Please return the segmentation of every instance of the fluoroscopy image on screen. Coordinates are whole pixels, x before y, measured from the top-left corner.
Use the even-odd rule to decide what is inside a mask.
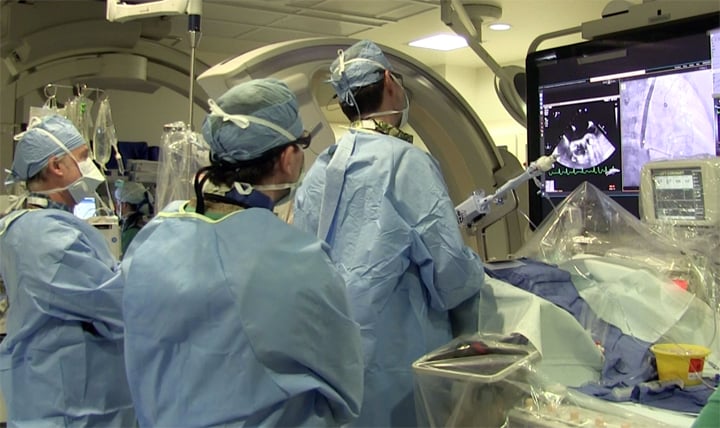
[[[553,138],[547,141],[557,141],[552,153],[556,155],[559,163],[565,167],[577,169],[587,169],[600,165],[611,157],[615,152],[616,148],[612,140],[616,140],[617,128],[616,124],[614,104],[605,102],[590,102],[582,104],[563,105],[552,107],[547,117],[546,138]]]
[[[716,153],[714,125],[715,116],[711,97],[712,89],[712,69],[701,70],[626,81],[622,83],[620,92],[622,121],[621,120],[623,188],[638,188],[640,181],[640,168],[647,162],[657,160],[686,158]]]

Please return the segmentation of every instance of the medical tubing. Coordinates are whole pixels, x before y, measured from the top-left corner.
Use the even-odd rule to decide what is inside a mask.
[[[144,199],[139,206],[138,210],[142,205],[147,204],[148,206],[148,212],[150,216],[154,216],[154,209],[153,205],[150,201],[150,195],[147,189],[144,193]]]
[[[113,200],[112,193],[110,192],[109,183],[107,179],[106,179],[104,183],[105,185],[106,191],[108,195],[109,208],[111,213],[115,213],[115,208]],[[101,203],[102,202],[102,198],[100,198]]]
[[[205,173],[210,170],[212,166],[207,166],[202,168],[196,173],[194,181],[194,189],[196,197],[196,205],[195,212],[204,216],[205,212],[205,203],[203,193],[203,188],[206,182],[209,178],[209,175]]]

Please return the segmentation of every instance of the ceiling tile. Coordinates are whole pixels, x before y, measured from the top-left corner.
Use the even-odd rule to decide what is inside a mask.
[[[289,16],[273,24],[276,27],[305,32],[310,32],[318,35],[335,36],[349,36],[353,34],[373,28],[373,26],[344,22],[339,20],[325,19],[297,15],[295,16]]]
[[[394,1],[382,0],[350,1],[344,0],[327,0],[313,8],[315,9],[330,12],[357,16],[378,18],[385,17],[402,18],[418,13],[433,7],[430,5],[419,4],[416,2],[397,0]],[[405,11],[401,13],[395,11]]]
[[[377,18],[381,18],[388,19],[396,21],[410,17],[432,10],[436,10],[437,15],[439,21],[440,17],[440,8],[428,5],[410,4],[406,4],[405,6],[394,8],[383,14],[378,15]]]
[[[314,7],[324,2],[326,0],[291,0],[286,2],[288,5],[298,7],[309,8]]]
[[[317,37],[317,34],[310,32],[288,30],[276,28],[266,28],[262,29],[258,29],[248,33],[242,37],[243,40],[256,41],[258,42],[269,43],[313,37]]]
[[[234,22],[243,23],[255,26],[263,26],[268,25],[284,17],[286,14],[284,13],[253,8],[239,4],[229,3],[212,3],[208,2],[203,4],[203,17],[212,17]]]
[[[252,26],[239,23],[238,22],[224,21],[213,19],[205,19],[202,25],[202,31],[204,36],[223,37],[233,38],[253,30],[258,27],[252,24]]]

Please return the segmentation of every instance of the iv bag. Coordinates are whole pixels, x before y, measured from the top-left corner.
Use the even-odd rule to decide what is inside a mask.
[[[188,200],[194,197],[194,178],[197,171],[204,166],[209,165],[209,147],[204,140],[201,134],[191,131],[184,122],[174,122],[164,126],[164,130],[161,139],[157,183],[157,207],[163,208],[169,203],[176,200]]]
[[[119,173],[124,175],[124,169],[121,156],[118,149],[117,139],[110,106],[109,99],[105,97],[100,103],[96,122],[93,135],[93,150],[95,159],[104,169],[111,156],[112,149],[115,148],[115,157],[117,161]]]
[[[35,117],[42,118],[46,116],[53,115],[60,115],[65,116],[65,109],[58,109],[57,102],[54,95],[48,97],[42,107],[31,106],[29,110],[29,119],[31,120]]]
[[[83,95],[80,95],[73,98],[66,103],[66,116],[76,127],[87,143],[91,140],[93,129],[93,121],[91,115],[92,101]]]

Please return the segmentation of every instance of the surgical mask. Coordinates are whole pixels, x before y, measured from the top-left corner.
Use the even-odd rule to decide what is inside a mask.
[[[85,198],[95,196],[95,191],[99,185],[105,181],[105,177],[98,169],[93,162],[89,158],[82,161],[78,161],[73,157],[76,162],[82,175],[66,188],[76,202],[80,202]]]
[[[77,160],[70,150],[51,133],[43,129],[38,128],[38,131],[42,132],[48,136],[51,140],[65,151],[76,163],[81,174],[79,178],[69,185],[63,188],[42,192],[43,193],[55,193],[64,190],[68,190],[75,202],[79,203],[85,198],[95,196],[95,191],[99,185],[105,181],[105,177],[97,168],[90,158],[80,161]]]
[[[407,124],[409,115],[409,101],[405,87],[402,84],[395,76],[391,74],[392,78],[397,84],[403,88],[403,92],[405,101],[405,105],[401,112],[401,119],[398,128],[402,128]]]
[[[403,88],[404,97],[405,101],[405,105],[402,110],[390,110],[372,113],[363,117],[366,119],[393,114],[400,114],[401,116],[399,124],[395,127],[402,128],[407,124],[409,116],[409,101],[406,90],[394,75],[391,74],[392,79],[400,86]]]
[[[398,128],[402,128],[403,127],[407,124],[409,116],[409,100],[406,93],[404,88],[403,87],[405,102],[405,106],[402,111],[400,124],[399,124]]]
[[[273,184],[265,185],[254,185],[253,188],[257,190],[278,190],[289,189],[289,191],[286,195],[275,201],[275,205],[281,205],[294,199],[297,189],[302,183],[305,174],[303,165],[300,174],[296,182],[290,183]]]

